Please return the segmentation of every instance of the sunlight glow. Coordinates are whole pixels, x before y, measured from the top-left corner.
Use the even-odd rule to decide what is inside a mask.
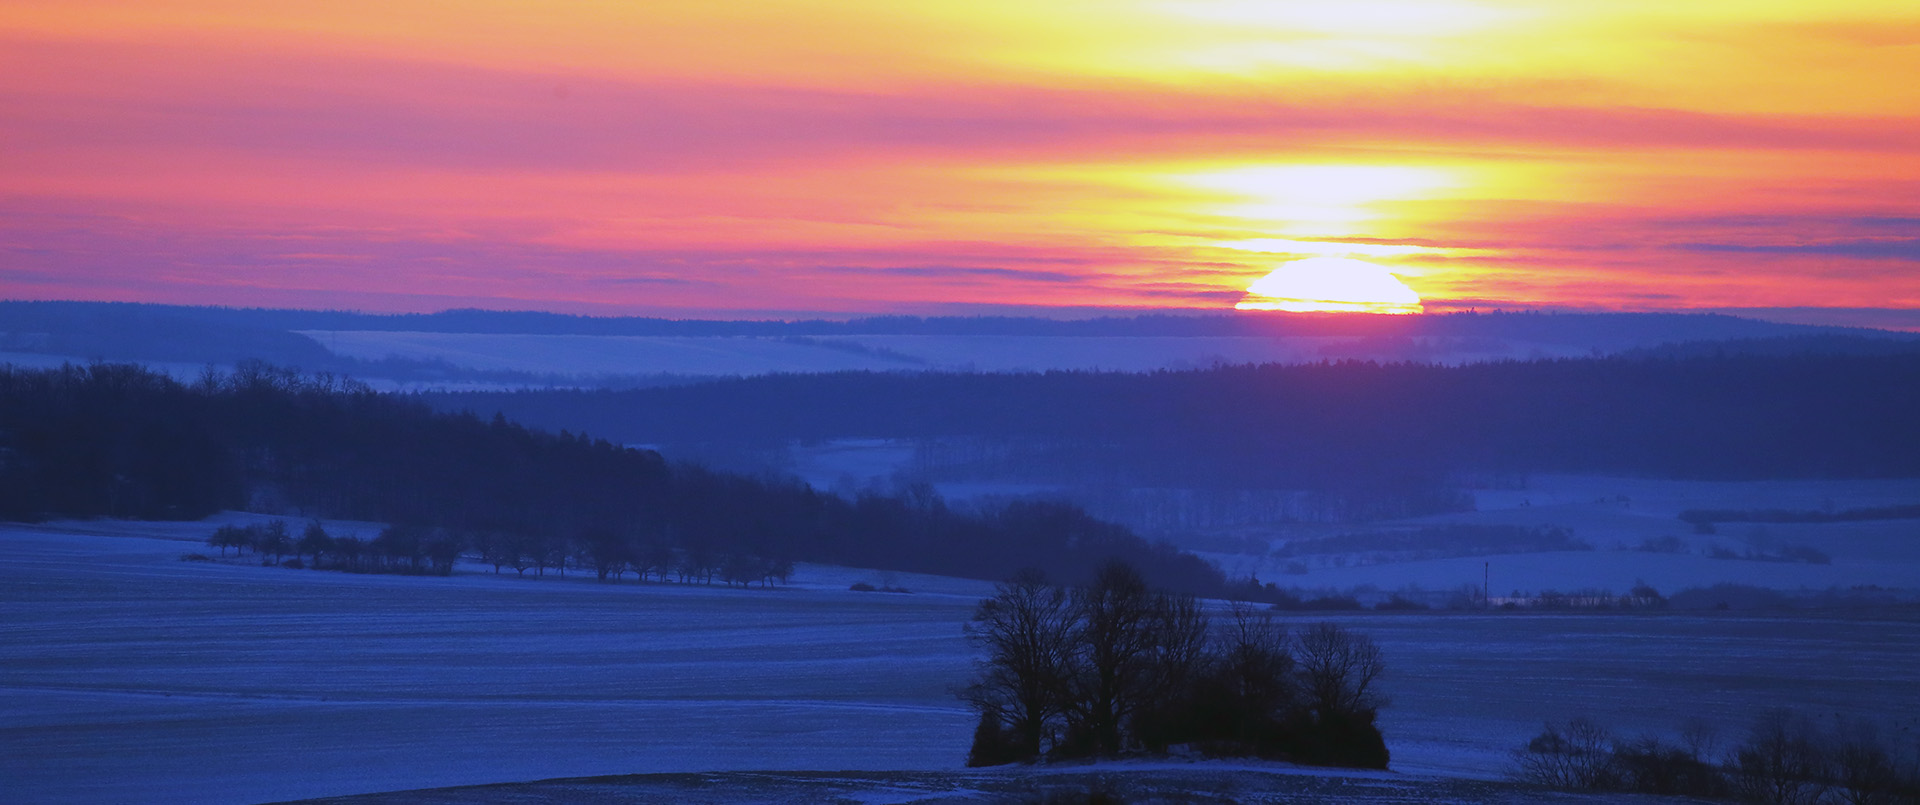
[[[1215,242],[1214,246],[1241,251],[1276,254],[1295,254],[1336,257],[1347,256],[1363,256],[1382,257],[1427,254],[1451,254],[1473,250],[1405,244],[1360,243],[1340,241],[1319,241],[1276,238],[1256,238],[1243,240]]]
[[[1161,3],[1155,7],[1170,15],[1243,27],[1271,28],[1287,32],[1337,36],[1383,37],[1394,36],[1419,37],[1456,36],[1476,32],[1504,20],[1514,13],[1473,3],[1438,0],[1350,0],[1338,3],[1277,3],[1270,0],[1213,0],[1206,2]]]
[[[466,0],[335,0],[278,4],[227,0],[1,0],[0,289],[15,297],[396,310],[551,307],[626,313],[722,310],[919,313],[972,306],[1230,308],[1251,280],[1289,261],[1320,257],[1378,261],[1416,288],[1429,310],[1497,303],[1518,307],[1920,307],[1920,264],[1909,247],[1920,162],[1920,4],[1910,0],[1572,0],[1090,0],[942,3]]]
[[[1216,211],[1222,215],[1265,222],[1290,235],[1345,235],[1382,214],[1371,206],[1382,202],[1422,200],[1458,183],[1450,173],[1439,169],[1393,166],[1332,165],[1295,165],[1246,167],[1179,177],[1185,184],[1224,195],[1239,201]]]
[[[1283,264],[1247,287],[1247,297],[1235,306],[1241,310],[1272,310],[1294,312],[1350,312],[1407,314],[1423,312],[1420,296],[1383,267],[1360,260],[1335,257],[1315,257]]]

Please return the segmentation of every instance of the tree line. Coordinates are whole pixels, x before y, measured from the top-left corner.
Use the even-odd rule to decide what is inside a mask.
[[[444,534],[467,550],[484,552],[493,544],[594,546],[659,547],[684,555],[811,561],[979,578],[1002,578],[1019,567],[1040,567],[1060,578],[1083,579],[1102,561],[1118,557],[1146,568],[1156,584],[1208,594],[1225,585],[1218,570],[1201,559],[1059,503],[1021,502],[988,511],[956,511],[924,486],[900,495],[865,494],[848,500],[790,481],[745,477],[665,461],[659,454],[564,431],[549,434],[510,422],[503,416],[437,412],[409,398],[379,394],[352,382],[251,363],[186,384],[132,365],[100,364],[41,370],[0,367],[0,520],[62,517],[198,519],[223,509],[246,509],[329,519],[371,520],[392,524],[404,534]]]
[[[680,549],[662,542],[642,542],[605,529],[572,536],[549,532],[533,535],[492,532],[470,533],[444,527],[387,526],[370,540],[354,534],[334,536],[317,520],[308,523],[296,539],[282,519],[264,523],[219,526],[206,542],[224,558],[230,548],[236,557],[250,553],[261,558],[263,564],[364,573],[450,575],[458,559],[470,555],[498,574],[510,569],[520,576],[545,576],[549,568],[564,578],[568,569],[593,572],[600,581],[619,581],[630,572],[640,581],[677,579],[680,583],[770,584],[789,581],[795,567],[792,559],[740,552],[717,552],[700,545]]]
[[[1920,476],[1920,364],[1920,354],[1645,357],[1487,363],[1453,367],[1362,362],[1222,367],[1185,372],[897,373],[778,375],[620,392],[556,390],[429,395],[436,407],[500,409],[524,421],[615,434],[626,441],[662,444],[766,444],[849,438],[917,440],[931,445],[979,443],[983,477],[1079,479],[1133,486],[1192,488],[1383,489],[1424,495],[1463,473],[1587,472],[1711,479]]]
[[[1897,519],[1920,519],[1920,503],[1893,506],[1856,508],[1840,510],[1728,509],[1688,509],[1679,513],[1678,519],[1698,527],[1724,522],[1788,523],[1823,523],[1856,522]]]
[[[1218,627],[1192,596],[1154,590],[1133,566],[1113,561],[1087,583],[1068,588],[1047,583],[1043,574],[1027,571],[998,586],[995,595],[981,602],[966,629],[970,640],[984,653],[971,684],[961,693],[979,715],[968,763],[981,765],[1165,751],[1174,745],[1189,745],[1213,755],[1244,755],[1320,764],[1385,768],[1390,757],[1374,719],[1385,702],[1376,685],[1385,668],[1379,651],[1368,638],[1331,624],[1318,624],[1291,636],[1269,613],[1238,604]]]
[[[1656,737],[1622,738],[1595,721],[1577,718],[1563,724],[1551,724],[1514,754],[1512,776],[1522,781],[1566,789],[1660,794],[1783,805],[1896,805],[1920,802],[1920,745],[1902,747],[1867,720],[1839,719],[1827,728],[1806,715],[1776,707],[1759,713],[1742,741],[1720,752],[1716,731],[1703,721],[1689,724],[1678,743]]]
[[[216,336],[314,330],[621,336],[752,337],[875,335],[1134,337],[1400,337],[1501,338],[1611,350],[1638,344],[1668,342],[1670,350],[1691,342],[1773,338],[1782,342],[1773,351],[1789,351],[1792,337],[1829,339],[1869,335],[1890,342],[1895,334],[1862,329],[1773,323],[1718,314],[1463,312],[1414,316],[1233,312],[1211,315],[1148,315],[1068,319],[1004,316],[883,316],[836,320],[711,320],[575,315],[549,312],[454,309],[432,313],[378,314],[341,311],[185,306],[144,303],[0,300],[0,320],[9,324],[5,333],[43,334],[59,338],[103,336],[80,342],[104,350],[62,353],[123,359],[145,356],[122,350],[152,349],[155,335],[169,342],[161,360],[203,360],[205,356],[184,347],[232,350]],[[240,357],[268,358],[259,352]]]

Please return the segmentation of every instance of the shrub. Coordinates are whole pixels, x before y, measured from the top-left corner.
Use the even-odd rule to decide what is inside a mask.
[[[1612,766],[1622,789],[1635,792],[1700,797],[1718,797],[1727,791],[1719,771],[1693,751],[1661,742],[1658,738],[1646,737],[1629,743],[1615,744],[1612,753]]]
[[[1002,717],[998,712],[984,711],[980,714],[967,759],[967,766],[976,767],[1007,764],[1031,759],[1033,755],[1023,750],[1017,737],[1002,726]]]
[[[1812,805],[1831,802],[1851,804],[1920,802],[1920,763],[1908,766],[1897,760],[1870,723],[1841,719],[1829,733],[1809,718],[1781,708],[1761,712],[1743,743],[1735,747],[1725,765],[1715,765],[1709,757],[1712,730],[1697,723],[1688,726],[1682,745],[1668,744],[1654,738],[1615,742],[1603,727],[1579,718],[1563,726],[1550,726],[1515,754],[1514,778],[1558,788],[1637,792],[1707,798],[1731,798],[1774,805]]]
[[[1607,729],[1585,718],[1576,718],[1561,726],[1549,724],[1522,749],[1515,753],[1515,777],[1524,781],[1557,788],[1613,790],[1619,787],[1619,775],[1612,765],[1610,746],[1612,738]]]
[[[1817,729],[1810,720],[1782,708],[1763,712],[1753,727],[1745,744],[1737,748],[1733,769],[1735,787],[1744,797],[1777,805],[1809,805],[1820,802],[1826,795],[1826,752]]]

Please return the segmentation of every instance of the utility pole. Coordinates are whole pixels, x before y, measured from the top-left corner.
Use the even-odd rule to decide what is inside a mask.
[[[1483,562],[1483,603],[1486,608],[1491,609],[1490,586],[1490,561]]]

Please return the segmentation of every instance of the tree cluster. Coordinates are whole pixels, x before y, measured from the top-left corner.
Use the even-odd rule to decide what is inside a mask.
[[[901,496],[866,494],[850,501],[795,482],[745,477],[665,462],[659,454],[562,431],[556,435],[466,413],[440,413],[407,398],[378,394],[354,383],[252,364],[187,385],[132,365],[99,364],[38,371],[0,366],[0,520],[31,520],[57,516],[195,520],[226,508],[393,523],[402,565],[411,573],[436,566],[426,547],[445,542],[539,572],[584,554],[596,572],[683,573],[689,578],[762,578],[786,559],[981,578],[1002,578],[1020,567],[1039,567],[1062,578],[1083,579],[1103,560],[1119,558],[1147,567],[1155,584],[1207,594],[1225,584],[1218,570],[1199,558],[1096,519],[1068,503],[1020,502],[986,512],[957,512],[924,486]]]
[[[1559,788],[1678,795],[1781,805],[1891,805],[1920,802],[1920,745],[1905,756],[1868,721],[1841,719],[1826,729],[1810,718],[1784,709],[1762,711],[1742,742],[1723,753],[1716,751],[1716,735],[1710,726],[1696,722],[1688,727],[1679,744],[1653,737],[1622,739],[1595,722],[1578,718],[1561,725],[1550,724],[1514,756],[1513,775],[1519,780]]]
[[[1386,768],[1389,755],[1374,720],[1384,701],[1375,686],[1385,668],[1378,649],[1365,637],[1331,624],[1318,624],[1292,636],[1267,613],[1239,605],[1217,626],[1192,596],[1154,591],[1132,567],[1118,562],[1105,565],[1091,582],[1071,588],[1049,585],[1041,574],[1026,572],[999,586],[996,595],[980,603],[966,631],[982,653],[973,682],[961,693],[979,714],[968,763],[977,765],[1165,751],[1179,744],[1216,755],[1248,755],[1320,764]]]
[[[600,581],[618,581],[630,572],[639,580],[694,582],[769,586],[776,580],[784,582],[793,574],[793,560],[740,552],[721,553],[698,546],[679,548],[660,541],[647,541],[642,534],[596,529],[572,537],[550,533],[534,536],[496,532],[470,532],[442,527],[388,526],[371,540],[352,535],[332,536],[318,520],[308,523],[296,540],[281,519],[264,523],[219,526],[206,542],[224,558],[230,548],[236,557],[251,553],[269,564],[352,572],[448,575],[461,556],[470,555],[493,568],[495,574],[511,568],[517,575],[545,576],[549,568],[563,577],[569,569],[594,572]]]

